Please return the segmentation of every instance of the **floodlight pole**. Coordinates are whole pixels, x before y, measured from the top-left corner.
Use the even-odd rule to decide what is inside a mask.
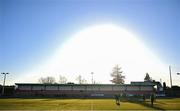
[[[170,78],[170,83],[172,89],[172,81],[171,70],[171,66],[169,66],[169,70]]]
[[[2,95],[4,95],[4,91],[6,78],[6,75],[10,73],[6,73],[2,72],[4,73],[0,73],[4,75],[4,78],[2,91]]]

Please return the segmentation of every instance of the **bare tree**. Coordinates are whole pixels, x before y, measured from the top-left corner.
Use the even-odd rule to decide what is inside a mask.
[[[82,76],[80,75],[78,75],[76,79],[80,85],[82,82]]]
[[[113,82],[111,83],[120,84],[124,84],[124,82],[125,76],[122,75],[123,71],[121,71],[121,66],[120,68],[117,64],[113,69],[111,75],[113,79],[109,81]]]
[[[43,84],[54,84],[55,82],[55,78],[50,76],[46,77],[43,77],[39,78],[39,82]]]
[[[87,84],[87,80],[83,78],[81,82],[81,84]]]
[[[59,83],[62,84],[66,84],[67,82],[67,78],[64,76],[60,75],[59,78]]]
[[[103,84],[99,81],[94,81],[94,84]]]
[[[77,80],[79,84],[86,84],[87,82],[86,78],[85,80],[81,75],[78,75],[76,79]]]

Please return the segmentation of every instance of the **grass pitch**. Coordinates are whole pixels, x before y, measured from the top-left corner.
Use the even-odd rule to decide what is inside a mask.
[[[150,102],[148,99],[146,102],[135,102],[125,101],[121,102],[120,106],[116,105],[114,99],[48,99],[24,99],[14,98],[12,99],[0,99],[0,110],[120,110],[118,109],[123,110],[180,110],[180,98],[168,99],[157,99],[154,104],[154,107],[151,107]]]

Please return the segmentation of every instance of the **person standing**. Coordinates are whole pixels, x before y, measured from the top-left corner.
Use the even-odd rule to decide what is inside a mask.
[[[151,106],[153,107],[155,96],[152,92],[150,99],[151,99]]]
[[[115,96],[116,104],[119,105],[120,105],[120,94],[116,95]]]

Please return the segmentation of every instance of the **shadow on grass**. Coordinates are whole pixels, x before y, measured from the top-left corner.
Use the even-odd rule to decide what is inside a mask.
[[[152,106],[150,106],[152,105],[146,102],[139,101],[135,100],[128,100],[129,102],[142,105],[143,106],[155,109],[156,110],[165,110],[165,109],[155,106],[155,104]],[[154,101],[154,103],[155,103],[155,102]]]

